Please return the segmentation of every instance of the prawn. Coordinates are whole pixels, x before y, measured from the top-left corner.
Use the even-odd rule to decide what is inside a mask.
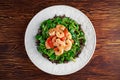
[[[64,49],[65,43],[66,42],[59,40],[61,39],[56,39],[56,44],[57,42],[58,47],[63,47]]]
[[[60,40],[61,39],[56,39],[56,41],[54,43],[55,46],[64,48],[65,44],[65,42]]]
[[[53,44],[55,42],[56,42],[57,37],[55,35],[52,39]]]
[[[73,45],[74,41],[73,39],[72,39],[69,40],[72,42]]]
[[[49,35],[51,36],[55,35],[55,28],[49,30]]]
[[[52,38],[53,45],[56,46],[57,46],[56,39],[58,38],[56,36]]]
[[[66,37],[67,39],[71,39],[72,37],[70,32],[68,32]]]
[[[64,32],[62,30],[58,30],[56,33],[56,35],[59,39],[60,38],[64,37]]]
[[[54,48],[55,54],[55,55],[59,56],[63,54],[64,49],[61,47],[56,47],[58,48]]]
[[[45,45],[46,49],[50,49],[50,47],[47,42],[46,40]]]
[[[64,30],[65,28],[65,26],[59,24],[55,27],[59,30],[60,28],[60,30]]]
[[[68,38],[65,43],[64,51],[65,49],[65,51],[69,51],[70,50],[72,46],[72,43]]]

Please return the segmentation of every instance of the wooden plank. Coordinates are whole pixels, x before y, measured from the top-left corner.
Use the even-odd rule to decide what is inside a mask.
[[[63,0],[59,1],[55,0],[46,0],[42,1],[38,0],[0,0],[0,80],[22,80],[20,79],[29,80],[120,80],[120,0],[102,0],[104,1],[98,0]],[[43,9],[49,6],[53,5],[57,5],[58,4],[65,4],[75,7],[85,13],[90,19],[93,23],[94,27],[96,31],[97,39],[97,43],[96,50],[90,62],[81,70],[75,73],[68,76],[55,76],[47,74],[35,67],[29,59],[25,51],[24,44],[24,35],[27,25],[32,17],[38,12]]]

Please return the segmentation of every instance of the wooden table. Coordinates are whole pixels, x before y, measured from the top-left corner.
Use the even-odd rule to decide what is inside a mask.
[[[54,0],[7,0],[0,0],[0,80],[51,80],[120,80],[120,0],[62,0],[60,1]],[[80,10],[86,14],[89,17],[93,24],[96,31],[97,39],[97,44],[95,52],[90,62],[81,70],[73,74],[66,76],[58,76],[50,75],[46,73],[43,72],[34,66],[28,57],[24,47],[24,36],[27,25],[31,19],[36,13],[45,8],[53,5],[57,5],[58,4],[63,4],[72,6]]]

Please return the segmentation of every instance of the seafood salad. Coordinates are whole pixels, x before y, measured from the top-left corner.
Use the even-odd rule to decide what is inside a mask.
[[[81,30],[81,26],[74,20],[68,17],[64,16],[55,16],[54,18],[46,20],[41,23],[40,27],[36,36],[35,36],[37,44],[37,48],[40,53],[49,60],[54,63],[63,63],[71,61],[75,61],[75,59],[80,53],[85,44],[86,38],[85,40],[85,35],[82,29]]]
[[[46,49],[51,49],[52,47],[54,51],[56,56],[62,55],[64,51],[65,49],[65,51],[69,51],[71,49],[72,45],[73,42],[72,37],[70,32],[68,32],[67,28],[66,28],[62,25],[58,24],[57,26],[56,24],[56,27],[49,30],[49,36],[46,41],[45,43]]]

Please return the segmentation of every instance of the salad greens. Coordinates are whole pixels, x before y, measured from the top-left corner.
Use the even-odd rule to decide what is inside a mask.
[[[40,28],[37,35],[35,37],[37,41],[37,48],[40,53],[45,57],[49,59],[51,62],[58,63],[62,63],[67,62],[73,60],[71,61],[75,61],[75,59],[81,51],[83,47],[85,44],[86,38],[85,40],[85,35],[80,26],[76,21],[68,17],[62,16],[55,16],[54,18],[46,20],[41,23]],[[56,56],[53,49],[46,49],[45,44],[46,39],[49,37],[48,30],[49,32],[49,29],[56,27],[57,24],[60,24],[65,26],[71,34],[72,36],[73,41],[74,39],[74,44],[72,44],[72,48],[68,51],[64,51],[64,53],[62,55],[58,56]]]

